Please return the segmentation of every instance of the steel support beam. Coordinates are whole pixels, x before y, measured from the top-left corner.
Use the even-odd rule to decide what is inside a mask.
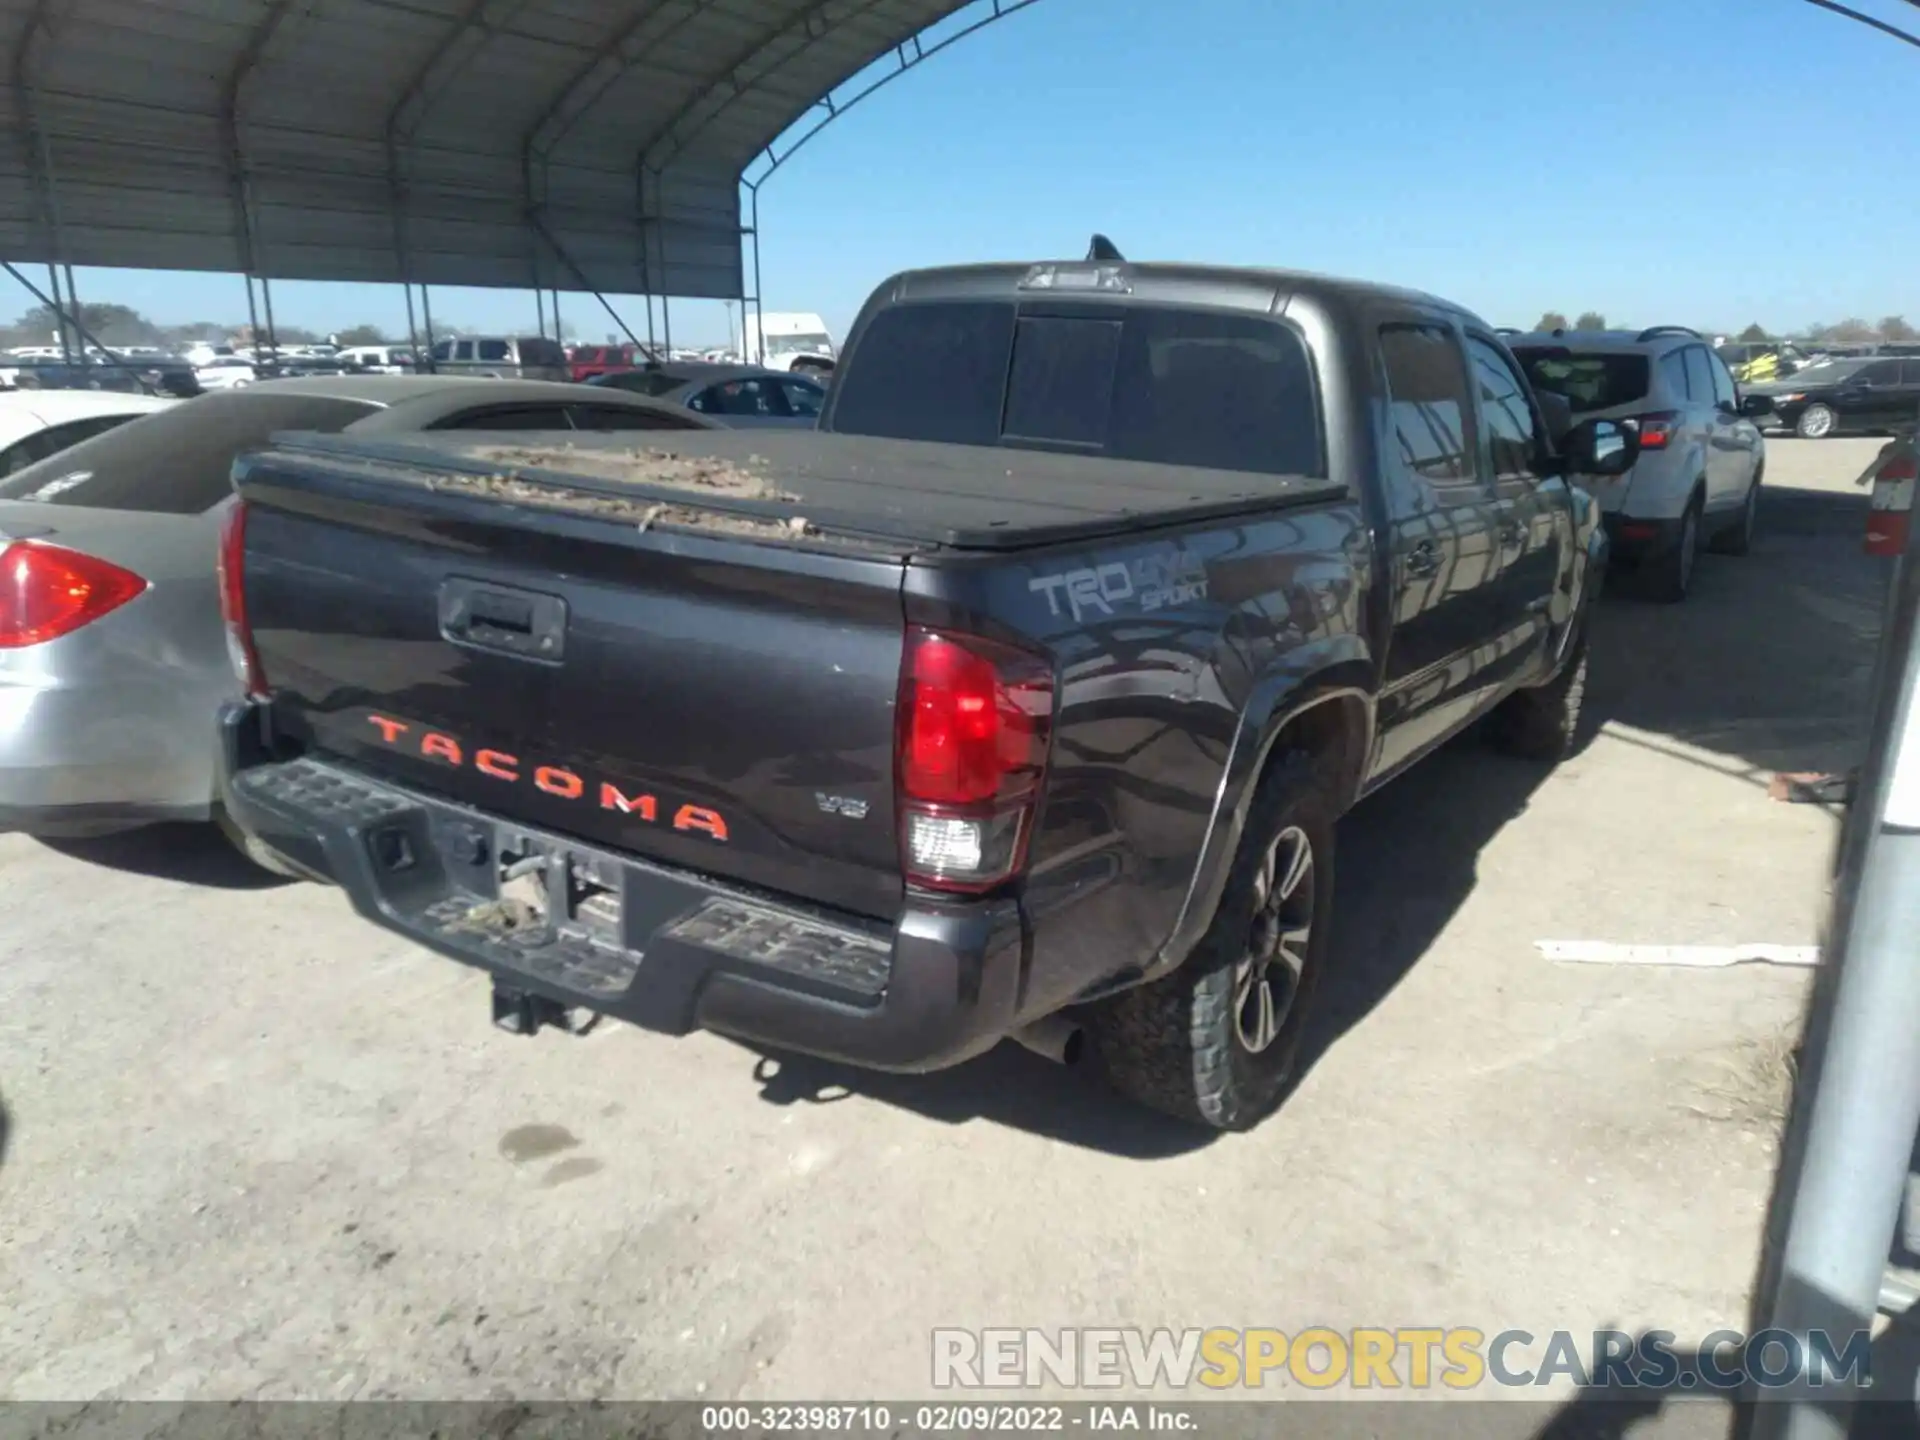
[[[411,238],[407,223],[410,195],[402,169],[402,156],[437,101],[460,72],[524,6],[527,0],[470,0],[433,49],[409,77],[387,115],[382,128],[396,263],[404,283],[412,283]]]
[[[715,79],[699,90],[641,143],[636,164],[643,169],[652,168],[657,175],[684,147],[685,141],[677,134],[681,126],[724,90],[729,93],[714,113],[719,113],[745,90],[740,72],[787,39],[804,34],[799,50],[831,33],[823,14],[841,0],[811,0],[804,10],[785,23],[756,38],[738,52]],[[849,20],[885,4],[887,0],[864,0],[857,10],[842,19]],[[712,121],[711,115],[694,130],[695,135]],[[664,156],[659,153],[663,146],[672,146]]]
[[[253,200],[242,135],[241,115],[246,89],[269,45],[295,7],[294,0],[273,0],[260,22],[256,25],[224,80],[220,117],[223,138],[226,146],[238,252],[243,272],[253,274],[259,271],[258,243],[253,211]]]
[[[969,24],[931,45],[925,43],[917,36],[895,48],[896,67],[871,81],[850,97],[836,101],[830,93],[813,108],[826,112],[782,149],[778,147],[778,137],[763,153],[769,164],[748,182],[743,172],[742,181],[757,187],[764,183],[801,149],[828,126],[891,83],[957,43],[1000,21],[1028,8],[1039,0],[991,0],[991,9]]]
[[[1776,1186],[1756,1312],[1757,1326],[1785,1331],[1810,1355],[1812,1332],[1825,1331],[1836,1355],[1873,1323],[1903,1202],[1920,1122],[1920,966],[1915,966],[1915,937],[1920,935],[1920,528],[1915,529],[1892,585],[1875,681],[1869,753],[1846,822],[1826,952],[1806,1021],[1795,1106]],[[1852,1403],[1868,1399],[1904,1410],[1904,1431],[1913,1427],[1915,1397],[1829,1384],[1754,1395],[1742,1431],[1748,1440],[1839,1440],[1849,1433]]]
[[[530,211],[527,216],[528,222],[535,232],[550,248],[563,267],[571,274],[578,285],[595,299],[635,346],[641,345],[638,338],[615,309],[581,269],[558,239],[548,228],[537,212]]]
[[[124,364],[124,358],[106,346],[86,329],[79,315],[64,308],[59,298],[58,277],[54,267],[49,264],[49,277],[53,284],[52,296],[36,287],[12,262],[0,259],[0,267],[43,305],[53,311],[62,330],[63,355],[70,359],[71,353],[65,337],[68,326],[79,336],[83,344],[91,344],[106,354],[113,363]]]
[[[605,48],[588,63],[578,69],[556,93],[520,144],[527,205],[534,208],[544,203],[544,193],[537,194],[534,173],[537,160],[544,183],[546,165],[553,152],[577,124],[622,76],[641,62],[648,46],[670,37],[711,5],[714,0],[640,0],[625,24],[610,39]],[[685,12],[659,35],[642,38],[641,32],[680,3],[686,6]]]
[[[50,147],[40,112],[39,92],[35,74],[41,41],[53,39],[49,0],[36,0],[13,58],[11,83],[22,124],[23,157],[37,203],[49,267],[64,258],[65,249]],[[61,343],[66,354],[66,331],[63,325]],[[57,275],[52,282],[56,297],[59,289]],[[61,313],[56,299],[55,312]]]

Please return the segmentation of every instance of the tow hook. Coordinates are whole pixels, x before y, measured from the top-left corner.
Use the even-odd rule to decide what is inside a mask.
[[[491,994],[492,1024],[508,1032],[525,1037],[535,1036],[543,1027],[550,1026],[581,1037],[590,1032],[601,1018],[599,1013],[580,1007],[570,1007],[546,996],[496,983]]]

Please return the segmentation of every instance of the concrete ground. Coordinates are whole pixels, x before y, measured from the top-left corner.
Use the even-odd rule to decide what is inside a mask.
[[[1767,772],[1845,764],[1857,743],[1882,578],[1859,553],[1865,495],[1848,486],[1878,442],[1773,440],[1763,535],[1750,559],[1703,558],[1693,599],[1677,609],[1612,595],[1597,622],[1590,747],[1551,775],[1462,742],[1364,805],[1342,828],[1339,958],[1304,1081],[1286,1109],[1252,1134],[1214,1139],[1127,1107],[1096,1082],[1008,1047],[957,1072],[907,1080],[765,1057],[717,1037],[668,1039],[621,1027],[525,1042],[488,1028],[484,981],[358,921],[330,889],[269,881],[205,835],[181,828],[85,844],[0,837],[0,1124],[0,1397],[895,1397],[927,1394],[933,1327],[1474,1325],[1486,1330],[1661,1326],[1687,1338],[1742,1321],[1804,971],[1756,966],[1714,971],[1555,965],[1534,952],[1536,939],[1807,944],[1817,940],[1837,820],[1819,808],[1769,803]]]

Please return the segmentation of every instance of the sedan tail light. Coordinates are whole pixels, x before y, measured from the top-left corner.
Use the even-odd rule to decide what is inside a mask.
[[[896,743],[896,797],[906,877],[911,883],[950,891],[975,892],[991,889],[1021,872],[1047,763],[1054,705],[1053,671],[1046,658],[973,636],[909,627],[901,670]]]
[[[267,690],[267,682],[252,635],[246,609],[244,559],[247,510],[246,503],[235,498],[222,518],[218,556],[218,590],[227,639],[228,654],[235,674],[248,698],[263,698]]]
[[[68,548],[34,541],[19,541],[0,548],[0,648],[23,648],[57,639],[95,621],[139,596],[148,588],[149,581],[109,561]]]
[[[1663,411],[1645,414],[1636,418],[1634,422],[1639,430],[1641,451],[1667,449],[1681,418],[1680,411]]]

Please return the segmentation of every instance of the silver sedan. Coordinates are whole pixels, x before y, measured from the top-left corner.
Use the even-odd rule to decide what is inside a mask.
[[[645,430],[712,428],[689,410],[645,397],[560,383],[452,377],[348,376],[266,382],[189,400],[112,430],[0,479],[0,829],[57,837],[86,836],[167,820],[215,820],[214,713],[237,687],[226,652],[216,581],[219,522],[234,457],[282,431],[343,432]]]

